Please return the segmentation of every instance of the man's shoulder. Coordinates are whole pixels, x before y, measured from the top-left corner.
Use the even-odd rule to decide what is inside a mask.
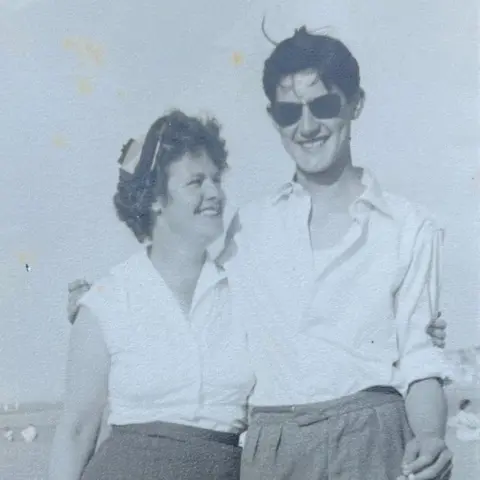
[[[420,227],[427,223],[431,225],[435,228],[439,228],[442,223],[438,216],[432,213],[428,208],[421,204],[409,200],[402,196],[389,192],[384,192],[384,196],[390,209],[392,217],[397,225],[403,228],[409,228]]]
[[[274,195],[268,193],[261,196],[256,197],[250,200],[239,208],[237,211],[245,215],[250,215],[254,216],[265,209],[269,209],[273,208],[274,204]]]
[[[409,256],[416,245],[429,245],[438,242],[443,243],[444,233],[443,222],[426,207],[418,203],[413,202],[401,196],[394,194],[388,193],[384,195],[388,203],[398,236],[400,250]]]
[[[277,191],[270,191],[249,201],[238,208],[236,218],[241,222],[252,223],[254,224],[263,220],[268,216],[277,211],[277,203],[276,201]]]
[[[263,234],[262,230],[264,226],[269,224],[268,220],[268,216],[273,204],[271,195],[265,195],[251,200],[237,209],[226,231],[224,244],[224,248],[216,258],[216,262],[223,267],[231,262],[238,254],[239,248],[244,249],[247,245],[254,241]]]

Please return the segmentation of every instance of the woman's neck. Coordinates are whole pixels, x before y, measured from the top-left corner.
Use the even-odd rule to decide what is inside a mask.
[[[207,255],[205,248],[200,248],[192,244],[193,242],[189,241],[185,242],[179,241],[178,238],[172,238],[168,235],[163,235],[159,241],[154,238],[149,249],[149,256],[152,263],[157,270],[163,274],[165,271],[176,272],[179,278],[190,278],[198,274],[201,270],[205,262]]]
[[[161,241],[153,241],[148,250],[150,259],[154,267],[158,272],[176,299],[180,308],[184,315],[188,316],[191,306],[196,288],[202,269],[207,257],[207,253],[205,249],[196,248],[189,243],[177,241],[173,242],[169,235],[165,235]]]

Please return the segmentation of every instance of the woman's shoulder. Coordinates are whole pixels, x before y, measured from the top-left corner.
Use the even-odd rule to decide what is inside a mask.
[[[80,303],[85,305],[92,304],[118,302],[118,300],[124,296],[125,292],[128,288],[128,283],[132,277],[133,272],[137,271],[146,253],[142,251],[137,252],[130,256],[125,260],[113,266],[102,276],[100,276],[92,282],[89,291],[84,294],[80,300]]]

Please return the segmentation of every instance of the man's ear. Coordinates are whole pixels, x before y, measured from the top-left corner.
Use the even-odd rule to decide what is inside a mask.
[[[267,113],[270,119],[273,120],[272,113],[272,106],[270,103],[266,108]]]
[[[353,119],[355,120],[359,118],[363,110],[365,101],[365,91],[361,88],[360,88],[355,97],[354,102],[353,115]]]

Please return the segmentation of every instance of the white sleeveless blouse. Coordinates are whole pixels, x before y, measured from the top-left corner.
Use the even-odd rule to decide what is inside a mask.
[[[110,415],[107,423],[119,425],[164,421],[178,423],[221,431],[240,432],[246,428],[246,403],[255,381],[247,351],[246,336],[241,325],[234,323],[230,311],[230,299],[226,275],[208,260],[199,278],[188,319],[182,312],[173,295],[143,250],[111,270],[110,275],[95,283],[80,302],[96,316],[100,324],[111,359],[109,379],[109,399]]]

